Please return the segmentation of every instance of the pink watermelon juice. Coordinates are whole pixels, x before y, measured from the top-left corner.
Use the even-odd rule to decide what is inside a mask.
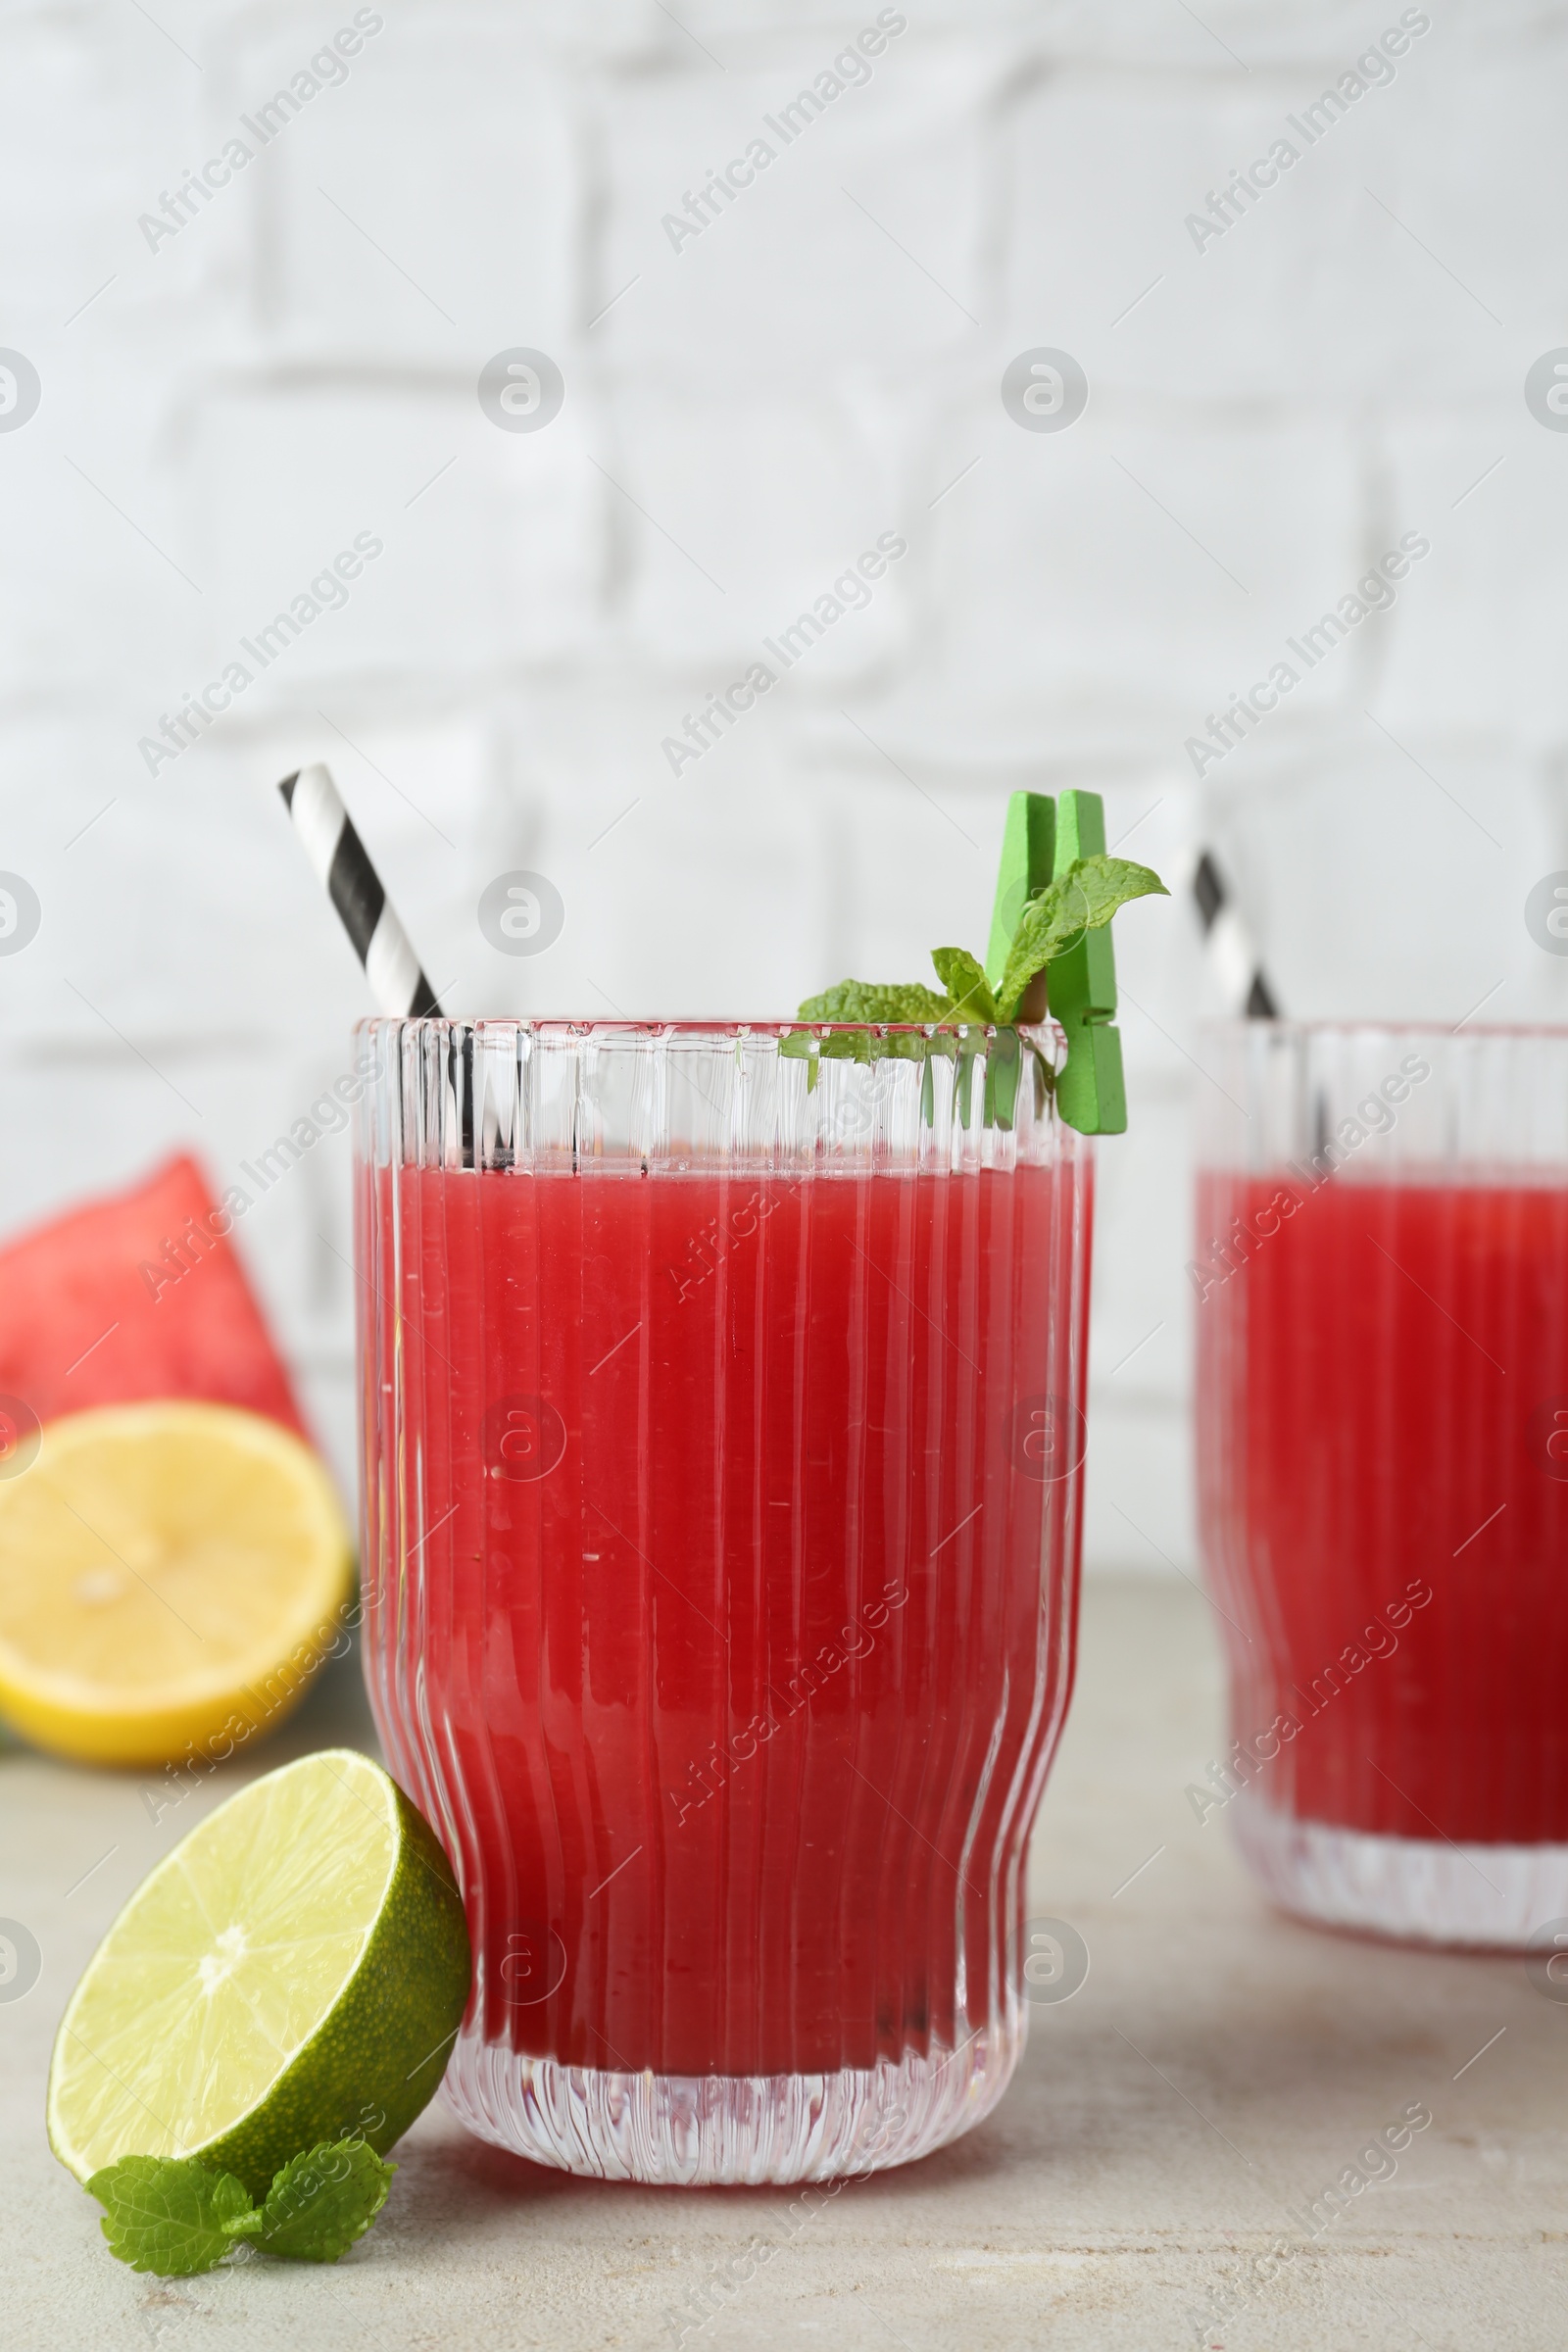
[[[1076,1558],[1083,1291],[1071,1170],[1022,1165],[953,1174],[772,1176],[362,1168],[361,1217],[381,1235],[380,1312],[368,1310],[365,1413],[372,1697],[393,1767],[443,1828],[465,1886],[478,1968],[469,2034],[572,2067],[677,2075],[816,2073],[953,2046],[1004,2010],[1015,1976],[1022,1850],[1069,1692]]]
[[[1234,1770],[1270,1806],[1307,1820],[1416,1839],[1517,1843],[1568,1841],[1568,1192],[1559,1182],[1328,1181],[1312,1191],[1294,1177],[1209,1174],[1200,1181],[1199,1234],[1244,1237],[1233,1272],[1212,1271],[1199,1314],[1200,1507],[1209,1561],[1232,1627]]]

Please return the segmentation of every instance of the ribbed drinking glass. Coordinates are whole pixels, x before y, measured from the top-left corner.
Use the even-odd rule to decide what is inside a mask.
[[[1231,1663],[1231,1749],[1190,1792],[1203,1818],[1226,1812],[1250,1865],[1279,1901],[1311,1918],[1401,1937],[1513,1947],[1568,1923],[1568,1032],[1229,1025],[1211,1039],[1195,1258],[1200,1492],[1203,1546]]]
[[[916,2157],[979,2121],[1002,2093],[1024,2042],[1023,1892],[1027,1840],[1070,1690],[1078,1557],[1091,1197],[1091,1149],[1054,1115],[1057,1030],[795,1034],[757,1025],[373,1021],[381,1073],[360,1110],[357,1174],[367,1661],[373,1706],[392,1768],[438,1828],[462,1879],[476,1960],[474,1993],[445,2081],[448,2101],[476,2133],[539,2161],[585,2173],[667,2182],[817,2179]]]

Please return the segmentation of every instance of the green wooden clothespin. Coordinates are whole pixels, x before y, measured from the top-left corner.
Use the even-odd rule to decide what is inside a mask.
[[[1067,1034],[1068,1058],[1055,1087],[1058,1111],[1067,1123],[1087,1134],[1122,1133],[1127,1124],[1119,1033],[1111,1024],[1117,1004],[1113,953],[1108,926],[1086,934],[1079,945],[1048,967],[1049,1010]],[[1103,807],[1098,794],[1068,790],[1056,805],[1050,797],[1024,792],[1010,796],[985,968],[993,989],[1000,985],[1012,937],[1027,899],[1066,870],[1075,858],[1104,852]]]
[[[1120,1037],[1113,1023],[1117,999],[1110,926],[1087,932],[1078,945],[1048,967],[1050,1012],[1067,1033],[1068,1058],[1056,1081],[1057,1109],[1066,1122],[1085,1134],[1119,1134],[1126,1130],[1127,1118]],[[1105,852],[1102,802],[1098,794],[1069,790],[1061,795],[1055,822],[1053,878],[1063,874],[1074,859]]]
[[[994,991],[1001,986],[1014,933],[1028,899],[1048,884],[1053,874],[1056,821],[1055,804],[1050,797],[1020,791],[1009,798],[986,960],[986,975]],[[987,1056],[985,1120],[1011,1127],[1021,1064],[1015,1032],[1002,1031]],[[960,1119],[965,1115],[960,1094]]]
[[[1009,799],[985,968],[992,990],[1000,987],[1011,943],[1026,901],[1052,881],[1054,869],[1057,809],[1052,797],[1018,791]]]

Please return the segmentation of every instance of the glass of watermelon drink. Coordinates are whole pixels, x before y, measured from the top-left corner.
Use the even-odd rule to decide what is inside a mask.
[[[1055,1027],[859,1029],[855,1059],[831,1057],[833,1030],[702,1023],[455,1022],[432,1018],[371,1022],[383,1073],[361,1106],[357,1165],[365,1571],[369,1689],[391,1768],[441,1830],[464,1886],[477,1972],[445,2095],[474,2132],[535,2160],[579,2172],[662,2182],[797,2180],[906,2161],[967,2130],[999,2099],[1022,2049],[1025,1846],[1070,1691],[1078,1564],[1091,1198],[1090,1147],[1057,1117],[1050,1080],[1062,1044]]]
[[[1404,1938],[1515,1947],[1568,1913],[1568,1031],[1429,1030],[1248,1022],[1216,1036],[1198,1198],[1198,1441],[1201,1538],[1230,1653],[1232,1747],[1188,1793],[1199,1811],[1225,1810],[1251,1868],[1280,1903],[1312,1919]]]

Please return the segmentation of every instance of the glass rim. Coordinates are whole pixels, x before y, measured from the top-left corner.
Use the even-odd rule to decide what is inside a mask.
[[[609,1035],[657,1038],[689,1037],[729,1042],[755,1037],[761,1039],[798,1035],[824,1037],[833,1035],[996,1037],[1010,1028],[1025,1040],[1065,1039],[1065,1032],[1054,1017],[1032,1022],[822,1022],[775,1017],[757,1019],[675,1017],[515,1015],[467,1016],[367,1014],[355,1023],[355,1033],[393,1029],[434,1034],[478,1033],[489,1030],[578,1038]]]

